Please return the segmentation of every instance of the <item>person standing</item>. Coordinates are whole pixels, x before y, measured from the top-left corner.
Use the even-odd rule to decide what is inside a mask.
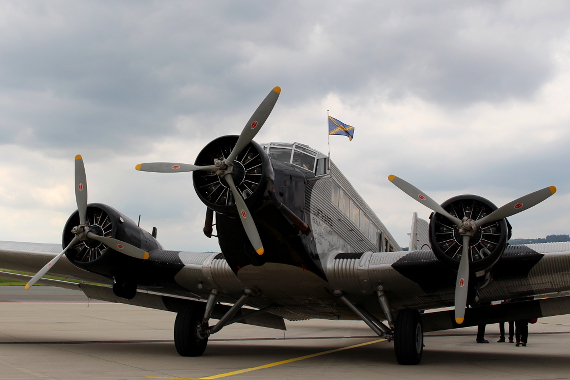
[[[476,341],[478,343],[489,343],[489,341],[484,338],[486,325],[485,323],[482,323],[478,324],[478,331]]]
[[[486,326],[486,323],[479,323],[478,326],[478,330],[476,340],[477,343],[489,343],[489,341],[484,338]],[[485,303],[480,303],[480,306],[486,306],[491,305],[491,302],[483,302]]]
[[[528,338],[528,323],[531,322],[527,319],[524,319],[515,321],[515,326],[516,346],[526,346]],[[533,297],[525,297],[521,298],[512,300],[513,302],[524,301],[529,301],[533,300]],[[536,319],[532,319],[532,323],[536,323]]]
[[[499,324],[500,334],[499,340],[496,342],[505,342],[505,331],[504,322],[500,322]],[[510,320],[512,321],[508,321],[509,327],[509,343],[513,343],[514,331],[514,321]],[[512,300],[502,300],[501,304],[504,304],[512,302]]]
[[[509,343],[513,343],[514,331],[514,321],[508,321],[509,330],[508,341]],[[500,335],[499,340],[496,342],[505,342],[505,322],[501,322],[499,323]]]
[[[527,345],[528,335],[528,326],[529,320],[525,319],[526,320],[519,320],[515,321],[516,330],[515,333],[516,338],[516,342],[515,346],[525,346]]]

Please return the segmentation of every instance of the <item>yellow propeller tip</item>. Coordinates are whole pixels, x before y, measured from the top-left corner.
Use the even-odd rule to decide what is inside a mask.
[[[145,252],[144,256],[144,260],[150,259],[149,258],[150,256],[148,252]]]
[[[456,323],[458,324],[462,324],[464,322],[464,318],[455,318]]]
[[[76,155],[75,158],[76,160],[81,159],[82,159],[82,156],[80,155]]]
[[[279,94],[281,93],[281,88],[278,86],[277,86],[273,88],[273,92],[274,91]]]
[[[25,289],[29,289],[30,287],[29,283],[28,285],[27,283],[25,286]]]
[[[397,177],[394,175],[389,175],[388,178],[391,182],[392,181]]]
[[[264,253],[264,248],[262,247],[256,251],[258,255],[263,255]]]
[[[557,190],[555,186],[550,186],[549,188],[552,194],[554,194]]]
[[[143,164],[137,164],[135,167],[135,169],[140,171],[141,165]]]

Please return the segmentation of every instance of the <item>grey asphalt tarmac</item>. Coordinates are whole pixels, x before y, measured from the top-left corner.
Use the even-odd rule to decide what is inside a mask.
[[[172,333],[175,313],[102,302],[89,302],[81,292],[38,286],[26,291],[21,288],[0,286],[0,379],[142,379],[159,378],[196,379],[200,378],[257,379],[439,379],[570,379],[570,316],[544,318],[531,326],[528,347],[517,347],[508,343],[498,343],[498,325],[487,326],[489,344],[476,344],[475,328],[467,328],[426,334],[423,362],[417,366],[401,366],[396,363],[392,343],[378,340],[362,321],[310,321],[288,322],[286,332],[235,324],[212,336],[205,355],[195,358],[178,357],[174,347]],[[360,347],[346,348],[358,344],[365,344]]]

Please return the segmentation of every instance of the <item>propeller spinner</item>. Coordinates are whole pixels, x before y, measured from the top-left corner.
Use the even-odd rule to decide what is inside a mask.
[[[87,186],[86,175],[83,160],[81,155],[75,156],[75,192],[80,224],[72,229],[72,233],[75,235],[71,242],[56,256],[49,262],[38,272],[32,278],[25,286],[26,290],[32,286],[48,272],[57,262],[69,248],[73,247],[77,243],[89,239],[98,240],[114,250],[135,258],[142,259],[149,259],[149,253],[128,243],[112,238],[98,235],[90,231],[87,221]]]
[[[236,187],[233,176],[234,161],[240,153],[253,139],[259,131],[269,116],[277,101],[281,91],[280,87],[275,87],[260,104],[243,129],[234,147],[230,153],[225,159],[221,160],[216,159],[212,165],[206,166],[201,166],[179,163],[158,162],[154,163],[145,163],[136,165],[136,170],[142,171],[163,173],[186,172],[201,170],[214,172],[227,183],[233,195],[240,219],[248,238],[258,255],[263,255],[264,249],[258,231],[252,218],[249,210],[242,196]]]
[[[436,202],[416,187],[396,176],[390,175],[388,178],[393,184],[414,199],[434,211],[444,216],[456,225],[462,238],[463,242],[462,252],[458,270],[455,291],[455,319],[458,324],[463,324],[468,293],[469,267],[469,252],[470,239],[481,226],[513,215],[532,207],[548,198],[556,192],[556,187],[551,186],[526,195],[504,205],[483,218],[476,220],[466,217],[461,220],[451,215]]]

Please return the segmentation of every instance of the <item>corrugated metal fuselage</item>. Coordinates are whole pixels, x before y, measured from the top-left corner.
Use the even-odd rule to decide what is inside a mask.
[[[377,241],[372,241],[337,207],[331,202],[331,187],[333,183],[340,184],[345,191],[352,192],[351,198],[393,247],[399,248],[381,222],[354,190],[333,164],[328,176],[315,177],[313,173],[285,163],[272,162],[275,175],[273,184],[278,201],[283,203],[300,219],[308,224],[312,230],[308,235],[302,232],[272,203],[263,204],[252,212],[265,248],[264,256],[257,255],[249,243],[238,217],[216,214],[216,222],[222,254],[211,257],[198,265],[202,269],[193,276],[181,273],[176,277],[189,288],[194,288],[199,278],[234,299],[239,297],[244,287],[257,290],[259,296],[251,298],[249,305],[257,307],[276,306],[273,312],[289,319],[319,318],[336,319],[353,319],[358,318],[333,295],[334,290],[342,290],[351,300],[379,318],[384,319],[376,294],[377,286],[383,283],[392,310],[396,311],[407,307],[426,309],[453,305],[455,277],[456,273],[440,263],[431,251],[393,252],[382,252]],[[549,286],[542,286],[541,292],[563,291],[567,286],[568,275],[549,268],[542,255],[525,246],[507,247],[504,257],[491,272],[492,282],[478,290],[480,300],[493,300],[537,293],[536,285],[526,280],[530,271],[541,272],[542,278],[554,276],[558,281],[549,280]],[[515,289],[512,284],[513,280],[520,285]],[[526,266],[524,271],[519,270],[521,265]],[[542,259],[544,267],[537,265]],[[511,291],[504,291],[507,286]]]

